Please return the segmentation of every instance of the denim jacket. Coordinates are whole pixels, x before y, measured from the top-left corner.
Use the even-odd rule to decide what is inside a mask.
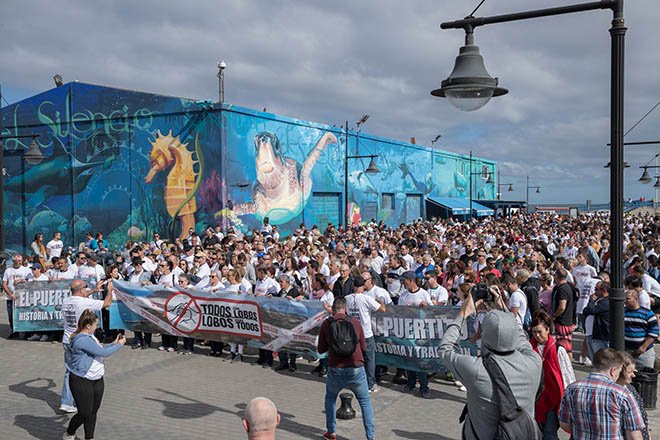
[[[69,349],[70,353],[69,362],[67,366],[72,373],[79,377],[85,377],[95,358],[98,362],[103,362],[103,358],[110,356],[122,347],[120,343],[115,343],[103,345],[98,343],[97,340],[87,333],[78,333],[71,341]]]

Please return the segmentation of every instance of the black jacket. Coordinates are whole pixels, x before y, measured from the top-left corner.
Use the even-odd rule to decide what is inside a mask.
[[[349,294],[353,293],[353,278],[349,277],[344,284],[340,276],[335,282],[333,288],[333,292],[334,298],[344,297]]]

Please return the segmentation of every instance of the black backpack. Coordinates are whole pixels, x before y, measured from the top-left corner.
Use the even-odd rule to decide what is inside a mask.
[[[354,327],[351,321],[351,317],[347,317],[343,319],[338,319],[330,318],[330,330],[329,334],[330,340],[330,349],[335,356],[343,358],[351,356],[354,352],[357,346],[357,335]]]
[[[494,394],[495,400],[500,409],[500,418],[494,440],[542,440],[542,434],[537,423],[529,412],[519,406],[501,369],[493,357],[488,355],[483,358],[483,363],[490,377],[494,390]]]

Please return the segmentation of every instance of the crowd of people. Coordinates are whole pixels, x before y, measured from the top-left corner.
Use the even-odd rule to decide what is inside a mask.
[[[408,306],[462,305],[473,292],[484,292],[527,333],[536,352],[554,363],[544,376],[545,388],[554,390],[553,399],[546,399],[535,419],[551,431],[562,423],[557,396],[570,382],[570,363],[591,365],[602,350],[608,348],[609,330],[608,304],[610,257],[609,219],[602,215],[581,215],[575,218],[550,214],[519,214],[502,218],[464,221],[447,220],[417,221],[394,228],[373,221],[345,230],[330,224],[324,229],[302,225],[286,238],[265,218],[262,227],[244,234],[230,226],[187,231],[186,236],[168,242],[156,233],[149,242],[127,242],[123,249],[110,250],[102,233],[91,234],[71,252],[57,232],[47,244],[39,233],[31,245],[32,255],[15,255],[4,274],[3,283],[10,319],[16,284],[41,280],[94,279],[95,289],[107,300],[98,308],[106,308],[112,295],[112,280],[124,279],[135,283],[286,298],[290,300],[319,300],[331,314],[336,298],[344,299],[345,312],[359,321],[364,335],[363,360],[368,393],[375,393],[386,369],[375,365],[375,344],[369,316],[393,304]],[[660,217],[649,215],[625,219],[625,266],[626,272],[625,347],[636,368],[655,367],[654,343],[658,336],[657,312],[660,308]],[[429,397],[428,375],[398,369],[393,380],[411,392],[419,382],[420,397]],[[183,338],[162,334],[158,350],[191,354],[202,341]],[[211,356],[226,356],[231,363],[245,361],[242,345],[209,342]],[[477,301],[475,312],[477,316],[474,341],[482,346],[486,340],[483,329],[493,301]],[[280,351],[278,369],[296,371],[296,354]],[[152,347],[152,334],[135,332],[132,349]],[[273,352],[260,350],[256,362],[265,367],[274,366]],[[573,332],[584,332],[586,342],[579,353],[573,353]],[[58,333],[27,335],[30,340],[59,339]],[[330,366],[326,358],[313,372],[325,376]],[[458,386],[465,390],[460,371],[454,373]],[[115,340],[116,334],[106,328],[106,336]]]

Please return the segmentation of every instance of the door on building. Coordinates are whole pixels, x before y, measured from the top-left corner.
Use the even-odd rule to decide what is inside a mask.
[[[328,223],[332,223],[337,226],[340,222],[341,214],[341,193],[321,192],[313,192],[311,199],[311,203],[308,203],[305,212],[305,216],[309,223],[318,225],[322,231]]]
[[[405,219],[407,224],[412,222],[417,219],[423,216],[422,207],[422,196],[419,194],[406,194]]]

